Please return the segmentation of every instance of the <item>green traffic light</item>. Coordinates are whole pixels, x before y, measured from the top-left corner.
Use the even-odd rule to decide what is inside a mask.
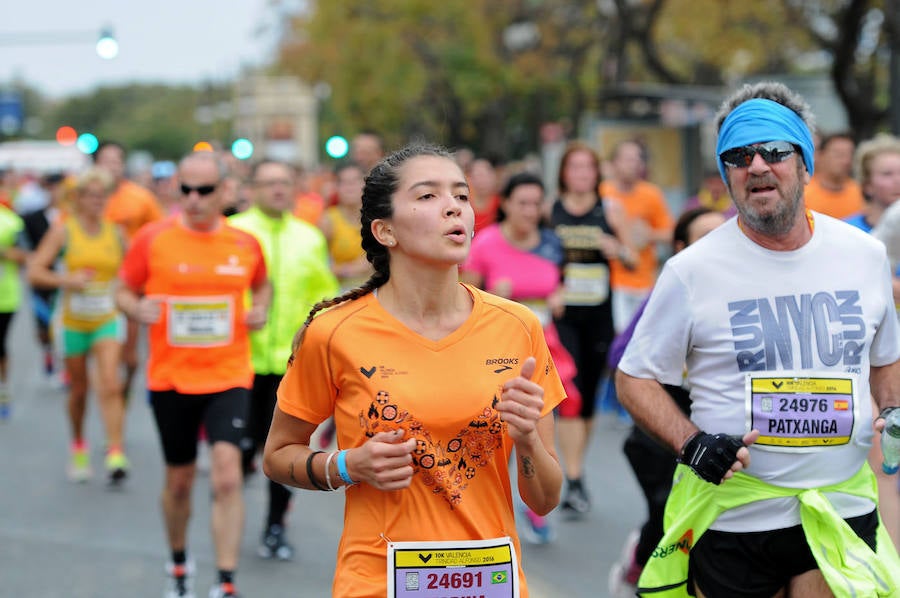
[[[349,144],[346,138],[339,135],[331,136],[326,142],[325,147],[326,152],[331,158],[338,159],[342,158],[347,155],[349,148]]]
[[[247,160],[253,155],[254,149],[253,143],[249,140],[245,138],[238,138],[232,143],[231,150],[234,157],[240,160]]]

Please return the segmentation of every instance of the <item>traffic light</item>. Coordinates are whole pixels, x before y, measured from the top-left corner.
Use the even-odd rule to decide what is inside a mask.
[[[99,142],[96,136],[90,133],[84,133],[79,135],[76,142],[76,146],[82,153],[90,155],[96,151],[99,145]]]
[[[240,160],[247,160],[253,155],[254,149],[253,143],[249,140],[245,138],[238,138],[232,143],[231,150],[234,157]]]
[[[56,132],[56,139],[59,144],[65,146],[70,146],[75,144],[78,136],[76,130],[70,126],[60,126]]]
[[[349,150],[349,143],[345,137],[338,135],[333,135],[325,142],[325,151],[331,158],[338,159],[345,157]]]

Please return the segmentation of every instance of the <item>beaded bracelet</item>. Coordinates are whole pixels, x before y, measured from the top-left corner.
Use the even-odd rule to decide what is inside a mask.
[[[326,460],[325,469],[325,477],[327,486],[329,491],[334,491],[338,489],[333,486],[331,480],[330,467],[332,460],[335,456],[337,452],[335,451],[329,454]]]
[[[338,452],[336,461],[337,463],[339,475],[344,482],[349,485],[353,485],[356,483],[350,476],[346,464],[346,455],[348,451],[346,449]]]
[[[322,485],[315,477],[313,473],[313,469],[312,465],[313,459],[315,455],[323,453],[323,451],[312,451],[308,457],[306,463],[306,470],[310,483],[317,489],[323,491],[328,491],[328,488]]]

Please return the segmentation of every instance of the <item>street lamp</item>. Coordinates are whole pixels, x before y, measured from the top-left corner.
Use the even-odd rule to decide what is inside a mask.
[[[20,32],[0,32],[0,46],[47,45],[57,45],[80,44],[93,42],[97,53],[101,58],[109,60],[114,58],[118,55],[119,47],[111,26],[105,26],[99,31],[99,38],[96,31],[90,30],[42,31]]]
[[[118,55],[119,49],[119,45],[114,35],[111,27],[104,27],[101,31],[96,44],[96,52],[101,58],[109,60],[113,59]]]

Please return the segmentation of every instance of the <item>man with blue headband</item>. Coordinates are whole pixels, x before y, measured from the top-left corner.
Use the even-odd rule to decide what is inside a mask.
[[[814,170],[811,111],[803,99],[778,82],[748,84],[724,102],[718,116],[717,164],[737,210],[737,215],[667,262],[616,373],[618,396],[640,426],[678,454],[679,462],[665,516],[665,535],[648,562],[638,583],[638,595],[746,598],[848,596],[900,596],[900,560],[878,516],[875,478],[866,460],[873,436],[882,430],[886,413],[900,406],[900,331],[892,299],[890,269],[883,245],[845,223],[805,209],[804,189]],[[690,418],[684,416],[661,385],[681,385],[684,379],[693,403]],[[881,413],[874,412],[870,395]]]

